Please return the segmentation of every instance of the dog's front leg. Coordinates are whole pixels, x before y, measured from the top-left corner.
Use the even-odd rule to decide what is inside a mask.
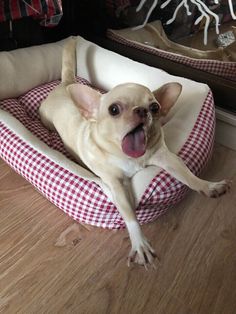
[[[165,170],[181,182],[185,184],[192,189],[209,197],[217,197],[222,195],[226,193],[230,188],[230,181],[226,180],[223,180],[219,182],[211,182],[203,180],[195,176],[178,156],[170,152],[164,144],[158,151],[155,155],[153,155],[149,162],[150,165],[157,165]]]
[[[148,264],[153,264],[154,258],[156,256],[154,251],[143,234],[140,226],[137,220],[134,210],[134,203],[133,198],[130,197],[131,193],[131,188],[129,179],[118,179],[110,178],[105,181],[103,177],[104,182],[108,185],[111,191],[113,198],[114,203],[121,215],[124,220],[128,230],[131,242],[131,248],[130,252],[128,256],[128,267],[132,261],[145,266],[146,270]]]

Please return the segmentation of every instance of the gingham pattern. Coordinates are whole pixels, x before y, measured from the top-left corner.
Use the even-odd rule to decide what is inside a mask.
[[[171,60],[175,62],[190,66],[190,67],[198,69],[233,81],[236,81],[236,62],[227,62],[215,60],[200,59],[196,59],[169,52],[156,48],[151,47],[137,42],[126,39],[120,35],[117,34],[113,31],[109,29],[107,32],[107,37],[124,45],[126,45],[146,52],[167,59]]]
[[[124,227],[124,222],[113,204],[109,200],[100,187],[95,183],[79,177],[65,169],[37,151],[30,144],[25,142],[15,133],[10,130],[4,122],[0,122],[0,156],[16,171],[32,184],[47,198],[54,204],[74,219],[80,222],[104,228],[117,228]],[[206,164],[211,155],[214,136],[214,129],[215,117],[213,99],[210,92],[205,101],[195,124],[185,144],[179,152],[179,156],[184,160],[187,165],[195,174],[199,174]],[[59,81],[56,81],[36,88],[17,99],[11,99],[5,100],[0,103],[0,107],[8,111],[22,123],[35,135],[51,147],[60,151],[66,155],[65,149],[58,135],[54,132],[49,131],[43,127],[39,120],[37,110],[41,102]],[[137,209],[137,217],[141,224],[146,223],[155,219],[166,211],[169,207],[182,199],[187,191],[186,187],[184,186],[164,171],[161,171],[152,181],[143,196]],[[83,79],[79,81],[85,84],[89,83]]]
[[[59,151],[65,155],[69,158],[72,159],[66,150],[60,138],[56,132],[51,131],[44,128],[41,122],[39,117],[38,108],[42,101],[46,98],[50,91],[61,82],[57,80],[41,86],[37,87],[23,95],[17,99],[8,99],[1,102],[1,108],[11,113],[15,117],[31,132],[35,135],[41,140],[45,142],[48,146]],[[77,78],[77,81],[86,85],[91,85],[85,79]]]

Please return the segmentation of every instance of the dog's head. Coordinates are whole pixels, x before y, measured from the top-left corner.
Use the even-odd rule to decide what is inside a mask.
[[[117,86],[107,93],[102,94],[86,86],[79,84],[73,84],[68,86],[68,90],[73,100],[80,109],[82,115],[92,123],[96,122],[97,131],[103,139],[114,146],[114,144],[127,155],[130,157],[137,158],[145,154],[153,137],[158,136],[159,124],[157,122],[160,117],[167,114],[178,98],[182,88],[179,83],[168,83],[153,92],[146,87],[142,85],[131,83],[125,83]]]

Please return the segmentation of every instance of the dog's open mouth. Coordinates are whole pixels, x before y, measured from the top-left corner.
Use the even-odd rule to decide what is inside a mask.
[[[136,158],[140,157],[145,154],[146,150],[146,138],[145,133],[143,128],[143,124],[139,124],[138,126],[133,129],[133,130],[126,134],[122,141],[122,149],[125,154],[131,157]]]

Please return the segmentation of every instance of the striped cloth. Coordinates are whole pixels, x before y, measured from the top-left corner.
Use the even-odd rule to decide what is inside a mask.
[[[56,26],[59,22],[62,16],[62,5],[61,0],[4,0],[0,2],[0,22],[19,19],[25,17],[31,16],[37,19],[41,19],[40,25],[47,27],[51,27]]]

